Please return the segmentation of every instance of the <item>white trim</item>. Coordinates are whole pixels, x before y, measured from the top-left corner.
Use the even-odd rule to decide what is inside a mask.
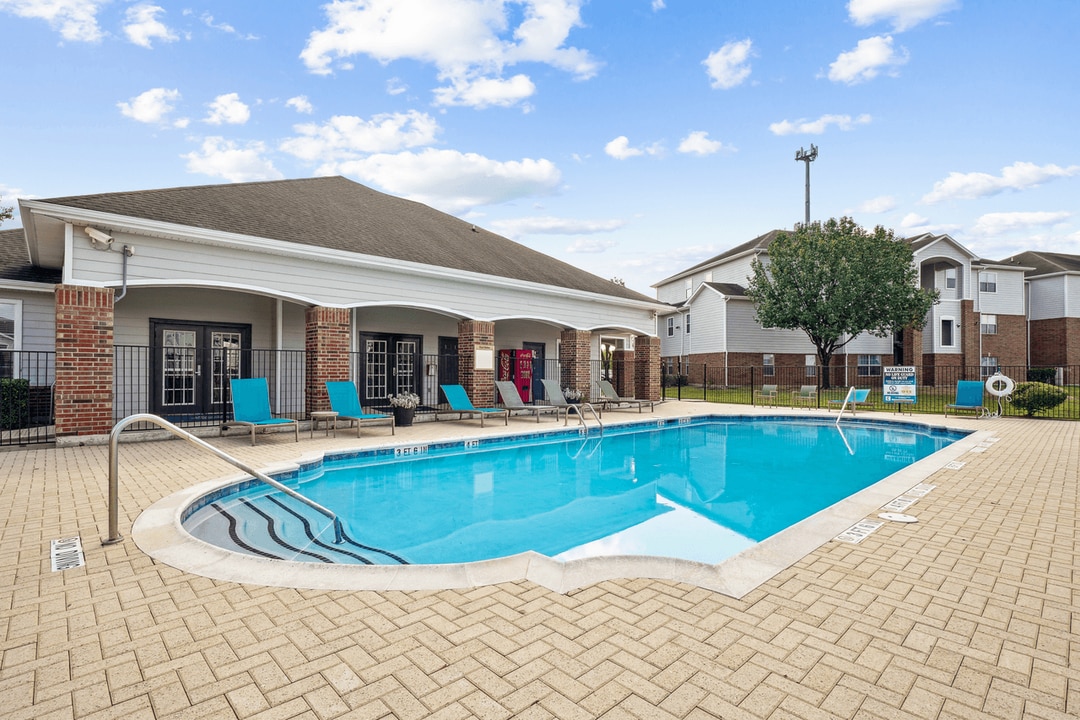
[[[30,281],[0,279],[0,290],[17,291],[42,292],[55,293],[55,284]]]
[[[657,301],[640,301],[522,280],[514,279],[396,259],[257,237],[147,220],[94,211],[79,210],[35,201],[25,201],[32,215],[44,215],[67,223],[66,236],[72,236],[72,224],[101,224],[116,230],[194,244],[255,250],[265,254],[288,257],[314,259],[339,265],[358,267],[391,268],[407,274],[465,280],[489,286],[531,289],[539,293],[568,297],[625,307],[655,310],[666,305]],[[67,245],[65,249],[70,257],[71,246]]]
[[[23,342],[23,325],[22,321],[23,311],[23,300],[19,299],[0,297],[0,304],[10,304],[14,306],[13,329],[13,337],[14,347],[9,349],[15,351],[21,351]]]

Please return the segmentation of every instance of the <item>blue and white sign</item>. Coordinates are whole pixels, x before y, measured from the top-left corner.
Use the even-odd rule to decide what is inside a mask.
[[[883,368],[883,398],[885,403],[895,403],[914,404],[917,399],[917,393],[916,370],[914,366],[893,366]]]

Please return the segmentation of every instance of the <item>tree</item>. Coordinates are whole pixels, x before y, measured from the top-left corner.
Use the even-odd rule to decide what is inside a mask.
[[[830,388],[828,369],[833,354],[861,332],[883,338],[910,325],[921,326],[927,313],[938,297],[937,291],[921,288],[910,245],[879,225],[870,233],[846,217],[798,226],[793,233],[780,233],[768,248],[768,263],[754,259],[747,295],[756,305],[756,319],[764,327],[803,330],[816,348],[823,388]]]
[[[14,218],[13,211],[13,207],[0,205],[0,225],[6,220]]]

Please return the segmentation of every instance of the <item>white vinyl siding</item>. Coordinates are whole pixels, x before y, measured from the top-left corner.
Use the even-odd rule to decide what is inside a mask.
[[[1005,315],[1024,315],[1024,276],[1022,271],[998,270],[996,274],[996,291],[992,293],[984,292],[979,293],[976,311]]]
[[[374,264],[352,264],[353,256],[340,255],[340,260],[307,255],[308,248],[282,249],[279,255],[262,248],[255,249],[206,243],[198,244],[144,236],[118,236],[116,242],[134,245],[137,254],[129,263],[129,288],[151,285],[189,284],[204,287],[230,287],[315,305],[355,307],[391,304],[431,308],[452,315],[488,320],[541,315],[548,321],[574,328],[622,327],[640,334],[654,333],[653,309],[603,296],[554,291],[510,280],[485,278],[475,274],[447,275],[444,269],[408,266],[392,261],[375,260]],[[70,283],[119,286],[121,275],[121,253],[93,250],[88,243],[74,242]],[[243,268],[242,278],[238,278],[237,268]]]
[[[693,334],[684,334],[686,354],[726,352],[725,338],[727,325],[727,309],[732,303],[725,303],[723,296],[710,288],[704,288],[694,299],[688,315],[693,314]],[[679,331],[673,340],[678,341]]]
[[[1066,310],[1066,289],[1072,287],[1077,297],[1073,304],[1075,313],[1080,310],[1080,283],[1076,282],[1069,283],[1070,276],[1061,275],[1032,280],[1030,284],[1030,316],[1032,320],[1040,320],[1067,317]]]

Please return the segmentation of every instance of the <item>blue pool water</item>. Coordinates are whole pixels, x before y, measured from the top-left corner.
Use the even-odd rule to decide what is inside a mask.
[[[957,440],[962,434],[910,425],[845,422],[840,430],[829,421],[777,419],[713,418],[608,430],[603,437],[561,432],[524,441],[509,439],[410,447],[336,457],[284,479],[293,487],[342,517],[348,543],[334,547],[324,518],[255,482],[216,493],[189,510],[184,525],[196,537],[244,552],[290,559],[378,564],[460,563],[507,556],[531,550],[560,559],[616,554],[649,555],[717,563]]]

